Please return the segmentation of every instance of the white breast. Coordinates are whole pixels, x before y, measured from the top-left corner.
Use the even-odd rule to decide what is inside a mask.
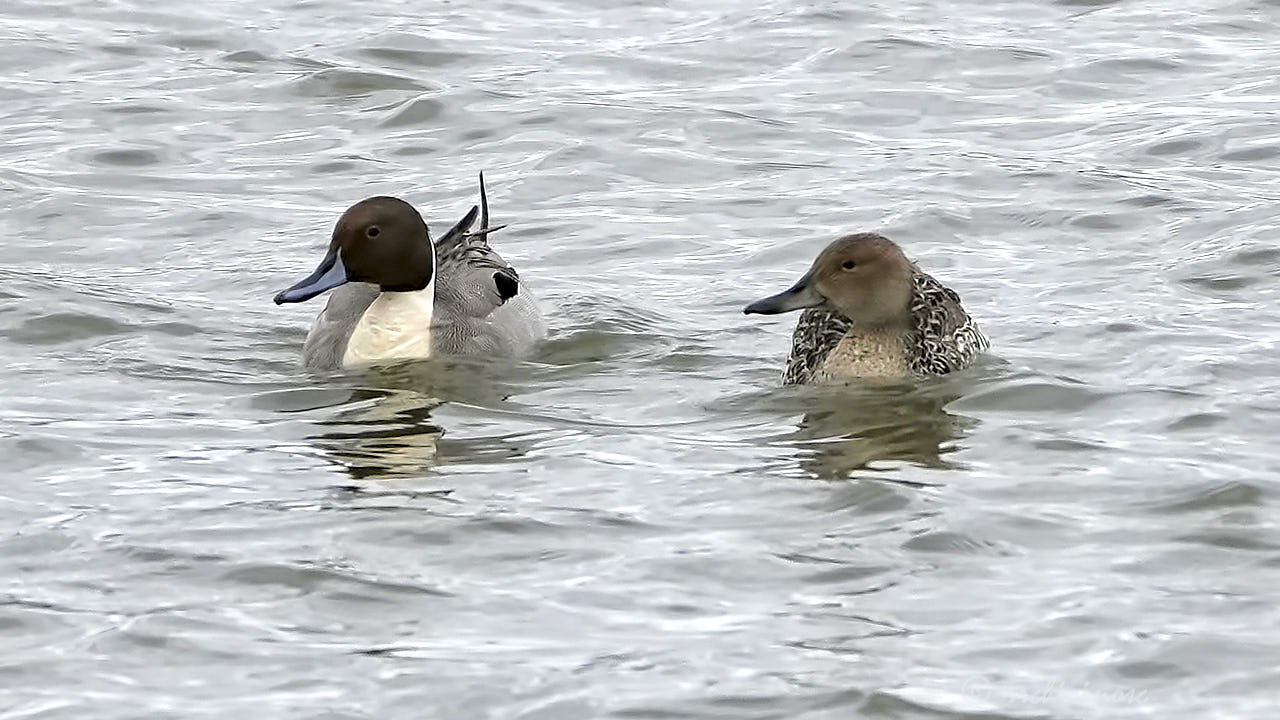
[[[428,358],[431,350],[431,325],[435,296],[434,279],[424,290],[410,292],[382,292],[361,316],[348,342],[343,359],[343,367],[363,366],[382,361]]]

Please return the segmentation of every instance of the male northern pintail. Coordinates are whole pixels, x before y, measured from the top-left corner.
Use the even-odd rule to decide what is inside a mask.
[[[962,307],[959,295],[917,268],[894,242],[876,233],[857,233],[837,239],[821,252],[807,273],[790,289],[746,306],[744,313],[774,314],[804,309],[793,335],[791,352],[783,378],[783,384],[828,383],[863,378],[887,379],[938,376],[967,367],[990,343]]]
[[[306,338],[303,350],[303,367],[324,370],[440,355],[517,356],[526,352],[546,336],[546,326],[533,296],[515,270],[488,245],[487,235],[500,228],[490,228],[483,173],[480,178],[481,206],[474,207],[436,243],[418,212],[406,201],[384,196],[366,199],[349,208],[336,223],[327,253],[313,274],[274,296],[275,304],[301,302],[334,289]],[[479,211],[480,230],[469,233]]]

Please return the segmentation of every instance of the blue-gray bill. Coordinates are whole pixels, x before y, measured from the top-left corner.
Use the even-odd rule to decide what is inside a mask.
[[[777,314],[814,307],[824,304],[825,298],[813,288],[810,275],[806,275],[792,287],[778,294],[755,301],[744,308],[744,314]]]
[[[297,283],[275,295],[274,300],[275,304],[303,302],[350,281],[349,274],[342,260],[340,252],[336,248],[332,248],[326,254],[317,268],[313,273]]]

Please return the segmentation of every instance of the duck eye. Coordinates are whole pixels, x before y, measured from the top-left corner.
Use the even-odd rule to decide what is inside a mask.
[[[846,270],[850,270],[854,269],[855,265],[854,260],[847,260],[842,263],[842,268]]]
[[[376,238],[380,233],[380,228],[375,225],[368,227],[366,231],[366,236],[370,238]]]

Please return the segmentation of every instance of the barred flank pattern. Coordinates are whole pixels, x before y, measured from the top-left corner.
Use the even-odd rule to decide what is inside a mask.
[[[913,296],[911,310],[912,328],[905,342],[908,355],[905,361],[913,376],[920,378],[943,375],[967,367],[977,355],[989,347],[989,342],[963,308],[958,294],[943,285],[931,276],[916,269],[913,273]],[[783,384],[802,384],[811,382],[831,351],[853,330],[853,323],[846,317],[830,309],[819,307],[803,311],[793,335],[791,352],[783,378]]]

